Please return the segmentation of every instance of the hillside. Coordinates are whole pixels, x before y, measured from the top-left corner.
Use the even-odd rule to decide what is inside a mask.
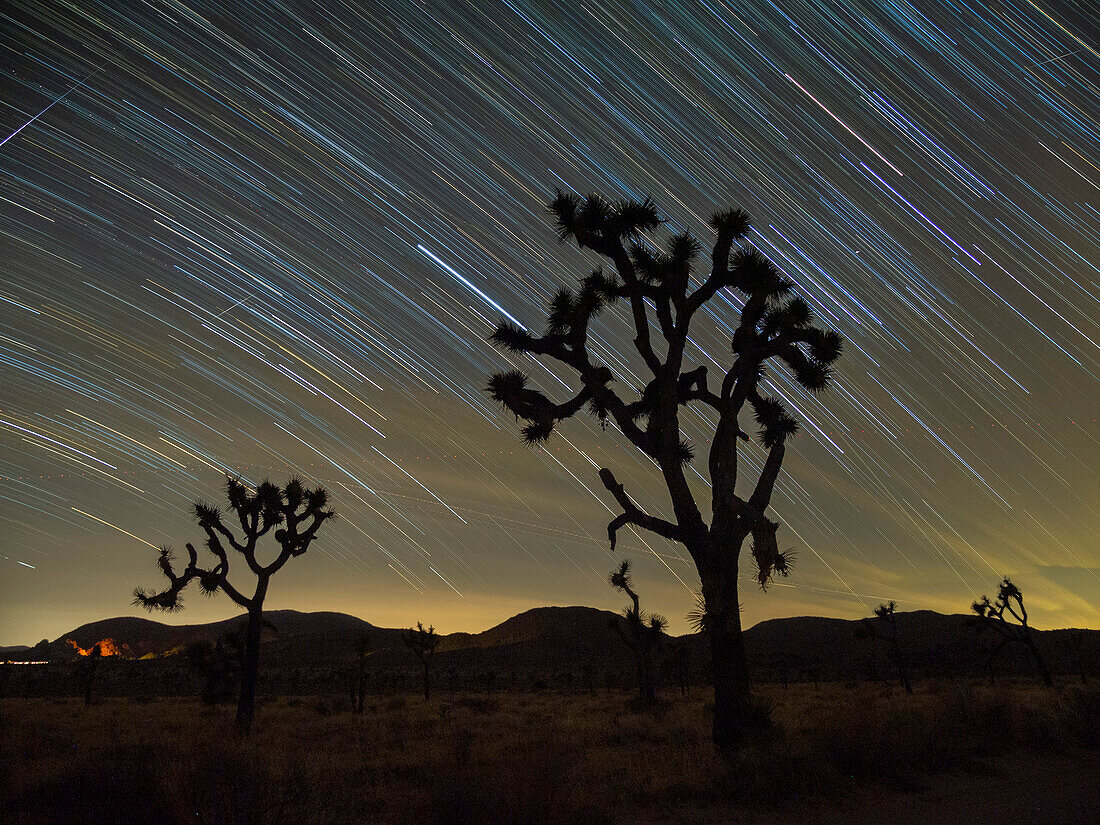
[[[610,626],[618,614],[580,606],[535,608],[519,614],[481,633],[444,634],[435,660],[441,672],[525,671],[553,677],[568,673],[631,672],[630,652]],[[889,678],[891,668],[884,643],[858,636],[859,621],[814,617],[794,617],[764,621],[745,631],[748,659],[758,681],[861,679]],[[350,661],[359,639],[366,637],[371,643],[371,669],[405,669],[413,663],[398,629],[381,628],[346,614],[327,612],[304,613],[280,609],[265,614],[271,628],[265,630],[262,661],[267,668],[342,668]],[[110,638],[128,660],[179,652],[193,642],[229,641],[243,626],[243,615],[211,624],[169,625],[143,618],[121,617],[84,624],[43,647],[6,652],[8,658],[43,658],[64,662],[79,658],[71,640],[84,649]],[[987,648],[998,640],[992,633],[977,634],[969,616],[919,611],[897,614],[901,638],[916,676],[982,675]],[[1081,631],[1080,657],[1069,630],[1035,631],[1038,643],[1053,672],[1077,674],[1081,662],[1093,669],[1100,650],[1100,631]],[[708,667],[709,653],[705,639],[696,633],[667,639],[664,656],[667,660],[673,647],[681,649],[692,671],[700,674]],[[997,661],[998,673],[1026,672],[1029,664],[1019,650],[1008,649]]]

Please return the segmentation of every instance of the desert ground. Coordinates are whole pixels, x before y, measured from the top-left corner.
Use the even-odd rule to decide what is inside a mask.
[[[4,820],[17,824],[184,823],[275,825],[279,823],[449,823],[760,823],[954,823],[1008,820],[1017,823],[1094,823],[1100,820],[1100,689],[1063,680],[1051,691],[1026,683],[926,682],[913,697],[883,684],[839,683],[760,687],[760,717],[770,719],[770,727],[729,761],[716,755],[709,741],[706,692],[695,689],[687,697],[667,690],[657,708],[642,709],[627,692],[436,693],[429,702],[415,695],[369,696],[363,714],[354,713],[347,698],[335,695],[279,697],[262,702],[252,737],[235,735],[232,705],[206,706],[193,699],[104,698],[87,707],[77,698],[9,698],[0,700],[0,763],[5,791]]]

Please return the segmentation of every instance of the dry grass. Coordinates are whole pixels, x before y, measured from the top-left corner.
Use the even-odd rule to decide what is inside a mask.
[[[554,823],[613,823],[677,806],[769,805],[795,796],[843,794],[875,781],[904,786],[931,772],[950,770],[988,771],[1001,752],[1020,748],[1063,753],[1100,745],[1100,691],[1067,687],[1051,692],[1028,687],[932,686],[911,697],[879,687],[828,685],[761,690],[761,702],[770,713],[774,730],[727,763],[710,748],[704,696],[670,699],[653,711],[637,712],[625,695],[447,695],[426,704],[414,697],[378,698],[361,717],[333,698],[270,701],[261,706],[255,735],[245,742],[233,735],[232,708],[206,708],[193,701],[110,699],[87,709],[76,700],[12,699],[0,701],[0,763],[6,790],[6,813],[17,823],[280,823]]]

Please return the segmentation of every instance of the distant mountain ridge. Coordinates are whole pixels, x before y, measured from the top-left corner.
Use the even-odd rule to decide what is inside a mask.
[[[589,607],[534,607],[480,633],[443,633],[437,656],[437,667],[467,671],[504,668],[552,673],[576,670],[630,670],[630,654],[610,625],[622,618],[618,614]],[[883,643],[857,635],[861,621],[807,616],[765,620],[745,632],[748,656],[755,678],[769,680],[797,679],[882,678],[892,669]],[[363,637],[371,642],[371,668],[402,668],[412,663],[399,629],[379,627],[343,613],[273,610],[264,614],[272,629],[266,631],[262,656],[264,667],[342,668]],[[5,658],[67,660],[79,657],[73,642],[85,650],[103,639],[112,639],[128,659],[183,651],[191,643],[227,639],[243,626],[243,615],[212,623],[174,626],[139,617],[117,617],[80,626],[47,645],[4,652]],[[972,616],[917,611],[897,614],[902,643],[915,673],[946,676],[981,672],[989,645],[997,640],[994,632],[977,633]],[[1083,667],[1095,671],[1100,645],[1100,631],[1034,631],[1039,646],[1053,671],[1073,674]],[[710,662],[706,640],[697,633],[665,639],[666,654],[677,646],[698,671]],[[1009,671],[1026,672],[1026,657],[1011,649],[1003,655]],[[1072,635],[1082,634],[1076,647]]]

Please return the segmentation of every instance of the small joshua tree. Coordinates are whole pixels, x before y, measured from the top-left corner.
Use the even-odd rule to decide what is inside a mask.
[[[1002,638],[990,651],[987,658],[987,666],[992,674],[992,659],[1006,646],[1013,643],[1022,645],[1029,651],[1045,686],[1053,687],[1052,678],[1033,638],[1022,593],[1006,576],[999,586],[997,599],[993,602],[984,594],[981,599],[972,604],[972,610],[978,615],[977,624],[979,632],[988,627],[994,628]]]
[[[614,423],[622,436],[654,462],[671,497],[672,520],[652,515],[635,504],[609,469],[600,469],[601,482],[623,510],[607,527],[613,550],[617,531],[628,524],[684,545],[698,570],[707,613],[706,634],[711,650],[714,697],[713,739],[722,751],[734,747],[755,724],[737,591],[741,549],[750,535],[757,582],[765,588],[774,575],[788,575],[790,556],[776,545],[777,523],[766,515],[790,438],[799,426],[780,399],[766,394],[766,365],[781,361],[789,379],[811,391],[825,390],[843,345],[839,333],[814,326],[814,314],[804,298],[790,296],[794,285],[758,250],[747,246],[733,251],[733,243],[748,237],[749,217],[738,208],[714,213],[709,224],[715,235],[707,273],[693,280],[692,269],[702,244],[688,231],[673,235],[664,252],[644,236],[663,223],[652,201],[611,203],[594,194],[583,199],[560,190],[549,206],[562,242],[571,239],[611,262],[615,275],[597,269],[581,279],[579,290],[563,288],[551,300],[546,332],[539,336],[511,322],[501,322],[490,340],[509,352],[552,359],[572,370],[580,381],[575,396],[559,404],[528,385],[527,375],[517,370],[495,374],[487,386],[492,397],[525,423],[522,432],[526,442],[537,445],[549,438],[556,425],[587,407],[601,424]],[[589,349],[589,324],[602,310],[623,298],[629,303],[630,336],[644,366],[644,384],[635,397],[616,388],[616,374]],[[691,323],[721,290],[733,290],[740,295],[708,310],[732,329],[732,363],[723,366],[715,386],[708,382],[707,365],[690,366]],[[685,467],[696,451],[682,436],[678,410],[687,405],[706,408],[705,418],[717,423],[709,439],[710,513],[707,523],[687,479]],[[739,420],[747,406],[759,427],[758,439],[765,452],[759,476],[744,496],[737,493],[740,443],[750,441]],[[726,319],[734,306],[740,306],[740,319]]]
[[[85,706],[90,706],[93,702],[93,695],[100,666],[103,661],[103,653],[101,643],[97,642],[88,650],[86,655],[81,656],[77,665],[77,675]]]
[[[628,594],[633,605],[624,609],[625,624],[618,620],[612,620],[611,626],[623,639],[633,652],[635,659],[639,697],[642,703],[649,705],[656,704],[655,652],[668,621],[658,614],[645,614],[640,609],[639,597],[632,588],[630,560],[623,560],[618,569],[609,574],[609,582],[615,589]]]
[[[416,628],[411,628],[403,631],[403,640],[406,646],[412,650],[422,664],[423,690],[425,702],[430,699],[430,666],[431,660],[441,640],[435,631],[434,626],[429,626],[426,630],[418,620]]]
[[[158,565],[171,585],[157,593],[138,588],[134,591],[134,603],[150,610],[174,611],[182,608],[181,592],[192,580],[197,580],[202,594],[210,596],[222,591],[247,612],[236,723],[240,732],[249,733],[254,717],[261,634],[264,626],[263,607],[271,578],[291,559],[305,554],[321,526],[335,515],[327,508],[328,496],[323,486],[308,490],[301,479],[292,478],[283,489],[265,480],[253,492],[238,478],[227,477],[227,496],[231,511],[224,514],[215,506],[199,501],[194,506],[195,519],[206,535],[205,548],[215,557],[213,567],[199,567],[197,551],[191,543],[187,543],[188,563],[181,573],[175,573],[173,550],[167,546],[160,548]],[[257,581],[252,596],[245,596],[229,579],[231,558],[242,557]],[[277,556],[265,566],[258,558],[258,541],[271,531],[279,549]],[[240,533],[228,524],[232,520],[239,522]]]
[[[681,641],[673,647],[669,663],[672,676],[679,688],[681,696],[687,696],[690,690],[691,678],[691,657],[689,647]]]
[[[355,653],[353,665],[349,673],[349,692],[355,712],[361,714],[364,709],[367,681],[366,663],[373,652],[370,637],[364,634],[357,639],[355,646]]]
[[[899,637],[895,601],[890,601],[879,605],[873,612],[878,621],[869,618],[861,620],[859,631],[862,636],[887,642],[890,657],[897,669],[900,683],[908,695],[914,695],[910,678],[907,659]]]
[[[1079,630],[1073,630],[1069,634],[1063,644],[1071,655],[1082,685],[1086,685],[1088,680],[1086,674],[1084,658],[1084,646],[1085,636],[1083,631]]]

